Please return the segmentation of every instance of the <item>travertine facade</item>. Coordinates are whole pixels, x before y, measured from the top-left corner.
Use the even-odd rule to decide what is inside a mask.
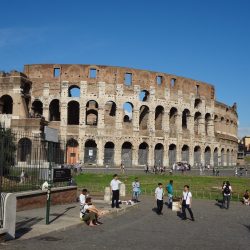
[[[0,73],[0,106],[1,120],[11,127],[32,130],[39,130],[42,116],[47,121],[50,127],[59,129],[61,138],[68,142],[64,160],[69,163],[82,162],[99,166],[107,165],[118,166],[123,163],[127,166],[161,165],[169,166],[178,161],[188,161],[192,166],[198,163],[216,165],[235,165],[237,155],[237,124],[238,120],[236,104],[230,107],[215,100],[215,90],[213,86],[202,82],[163,73],[127,68],[92,65],[72,65],[58,64],[42,65],[25,65],[24,73],[12,72],[8,74]]]

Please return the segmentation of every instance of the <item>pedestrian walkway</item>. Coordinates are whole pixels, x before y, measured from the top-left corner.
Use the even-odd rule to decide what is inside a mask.
[[[52,206],[50,212],[50,224],[48,225],[45,224],[45,220],[46,208],[40,208],[18,212],[17,212],[16,235],[16,239],[28,239],[57,231],[65,230],[80,224],[86,227],[86,224],[80,220],[79,215],[79,203],[72,203],[72,204]],[[131,205],[121,205],[121,209],[112,209],[109,204],[105,203],[100,200],[93,201],[93,202],[97,208],[103,210],[107,211],[106,216],[122,214],[131,208],[137,207],[137,204]]]

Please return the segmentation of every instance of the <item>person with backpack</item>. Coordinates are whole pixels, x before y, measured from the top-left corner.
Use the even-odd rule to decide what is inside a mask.
[[[230,201],[231,200],[232,188],[229,181],[226,181],[226,182],[223,187],[222,189],[223,195],[223,199],[222,208],[224,208],[229,209]]]
[[[184,187],[182,198],[182,220],[187,220],[186,212],[186,208],[188,210],[191,217],[191,220],[194,221],[195,221],[193,213],[191,208],[192,204],[192,194],[189,189],[189,187],[190,186],[186,185]]]
[[[173,193],[173,180],[170,180],[169,184],[166,186],[166,189],[168,193],[168,208],[172,209],[173,195],[174,191]]]

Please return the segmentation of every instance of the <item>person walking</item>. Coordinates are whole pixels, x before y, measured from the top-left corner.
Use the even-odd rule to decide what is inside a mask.
[[[191,208],[192,204],[192,194],[189,189],[189,187],[190,186],[186,185],[184,187],[182,198],[182,220],[187,220],[186,212],[186,208],[187,209],[191,217],[191,220],[194,221],[195,221],[193,213]]]
[[[134,182],[132,182],[132,186],[133,190],[132,199],[134,202],[139,202],[140,187],[140,183],[137,177],[136,177]]]
[[[173,191],[174,193],[173,188],[173,180],[170,180],[169,184],[166,186],[166,189],[168,193],[168,208],[172,209],[173,195]]]
[[[157,205],[157,213],[158,215],[162,215],[163,203],[164,192],[162,183],[158,183],[158,187],[155,190],[155,197]]]
[[[120,208],[119,205],[119,195],[120,185],[122,182],[118,179],[118,175],[116,174],[114,174],[113,179],[110,183],[110,188],[112,192],[112,208],[117,207],[115,208]]]
[[[230,201],[231,200],[232,188],[229,181],[225,181],[227,182],[225,183],[222,189],[223,195],[223,201],[222,208],[224,208],[229,209]]]

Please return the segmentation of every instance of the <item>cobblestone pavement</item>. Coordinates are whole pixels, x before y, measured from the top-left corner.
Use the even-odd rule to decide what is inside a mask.
[[[144,198],[137,209],[132,209],[127,213],[117,216],[104,218],[103,225],[91,228],[83,224],[70,229],[49,234],[27,240],[7,242],[5,245],[1,245],[1,249],[11,250],[20,249],[104,249],[160,249],[249,249],[250,241],[250,207],[244,206],[239,203],[232,202],[229,210],[222,209],[212,201],[194,201],[193,210],[196,219],[195,223],[190,220],[182,221],[177,215],[177,213],[170,210],[165,206],[163,211],[164,215],[157,215],[153,210],[155,203],[153,199],[149,198]]]

